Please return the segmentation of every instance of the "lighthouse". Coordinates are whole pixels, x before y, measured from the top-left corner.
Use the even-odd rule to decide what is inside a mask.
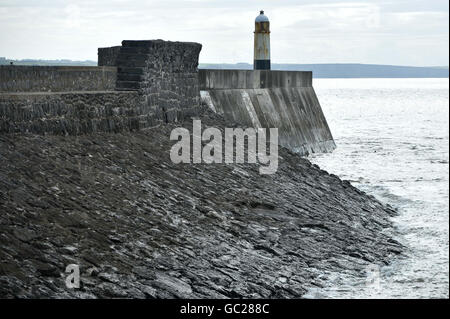
[[[255,20],[254,43],[254,70],[271,70],[270,53],[270,25],[268,17],[265,15],[262,9],[259,16]]]

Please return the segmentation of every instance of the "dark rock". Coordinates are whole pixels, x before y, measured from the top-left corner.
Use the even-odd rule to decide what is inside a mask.
[[[54,266],[50,264],[35,260],[35,261],[32,262],[36,269],[41,275],[51,277],[59,277],[60,273],[59,269],[58,269]]]
[[[68,298],[295,298],[302,297],[309,288],[323,285],[328,272],[344,272],[349,276],[361,277],[368,263],[385,264],[402,251],[402,246],[392,238],[391,221],[392,209],[312,165],[309,161],[283,148],[279,150],[281,158],[276,175],[260,176],[256,164],[172,164],[168,154],[174,142],[169,140],[170,132],[176,125],[168,124],[142,131],[71,136],[20,134],[0,134],[0,212],[0,297],[11,298],[55,297]],[[82,288],[69,290],[65,285],[65,267],[70,264],[80,265]],[[233,126],[209,111],[202,109],[202,124],[227,128]],[[18,188],[28,196],[26,201],[13,190]],[[187,120],[179,124],[191,129],[192,122]],[[29,205],[38,202],[43,205]]]

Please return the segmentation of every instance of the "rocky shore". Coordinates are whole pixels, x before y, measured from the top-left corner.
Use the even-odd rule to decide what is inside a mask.
[[[280,158],[278,172],[273,175],[260,175],[257,164],[172,164],[168,154],[174,142],[168,139],[175,124],[167,124],[137,132],[105,133],[77,136],[65,136],[21,134],[0,134],[0,298],[112,298],[295,298],[302,297],[309,288],[322,286],[327,280],[326,272],[339,272],[363,277],[365,266],[372,263],[385,264],[395,255],[402,252],[401,244],[392,239],[390,218],[395,212],[375,199],[284,148],[279,149]],[[70,289],[65,286],[66,266],[70,264],[79,264],[81,272],[81,288]],[[219,127],[230,126],[220,118],[204,109],[202,124]],[[192,121],[187,118],[181,125],[191,129]]]

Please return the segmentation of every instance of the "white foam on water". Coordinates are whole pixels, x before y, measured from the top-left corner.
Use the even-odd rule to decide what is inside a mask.
[[[314,86],[337,145],[337,149],[332,154],[314,154],[310,160],[329,172],[351,181],[353,185],[398,209],[399,215],[393,218],[394,226],[398,235],[396,239],[407,247],[404,257],[394,259],[391,265],[381,267],[380,289],[374,290],[367,286],[361,278],[346,277],[341,274],[335,274],[336,280],[329,280],[328,287],[309,293],[306,297],[351,298],[449,298],[449,79],[314,79]]]

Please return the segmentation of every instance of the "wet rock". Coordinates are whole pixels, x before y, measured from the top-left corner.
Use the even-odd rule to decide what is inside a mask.
[[[18,239],[24,242],[28,242],[32,241],[37,238],[38,238],[38,234],[34,231],[30,229],[22,228],[18,229],[14,229],[13,232],[14,236]]]
[[[33,261],[33,264],[36,268],[37,272],[44,276],[54,277],[58,277],[60,275],[60,271],[54,266],[48,263],[46,263],[39,261]]]
[[[92,267],[88,269],[87,268],[86,273],[87,275],[93,277],[98,275],[99,274],[99,270],[95,267]]]
[[[94,291],[95,291],[96,295],[100,295],[105,297],[108,298],[124,298],[128,296],[128,293],[122,288],[121,287],[109,282],[104,282],[102,283],[101,283],[96,287]]]
[[[167,275],[163,273],[157,273],[157,279],[153,282],[153,286],[160,289],[157,290],[161,297],[172,298],[170,297],[181,298],[187,298],[192,297],[193,292],[191,286],[186,282],[180,279]]]
[[[308,289],[324,285],[330,272],[344,273],[348,276],[361,277],[368,263],[385,264],[404,248],[393,239],[390,218],[395,212],[371,197],[313,165],[307,160],[283,148],[278,151],[281,157],[277,174],[264,176],[259,175],[257,164],[172,164],[169,154],[173,142],[169,138],[174,125],[164,125],[139,132],[74,136],[0,135],[0,260],[0,297],[13,298],[53,297],[70,298],[301,298]],[[70,264],[80,265],[81,289],[68,289],[65,285],[65,267]],[[218,127],[233,127],[216,115],[205,110],[201,121],[206,125]],[[188,121],[180,124],[190,129],[193,123]]]

